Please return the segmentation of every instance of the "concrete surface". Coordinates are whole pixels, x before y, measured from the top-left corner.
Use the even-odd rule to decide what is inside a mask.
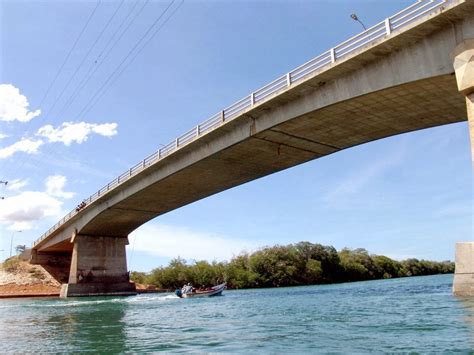
[[[474,164],[474,38],[470,38],[461,42],[454,50],[452,54],[453,62],[453,68],[454,66],[458,89],[466,98],[466,107],[469,125],[468,125],[470,133],[471,151],[471,157]]]
[[[128,237],[95,236],[75,235],[72,241],[74,245],[70,268],[68,284],[62,286],[60,297],[99,295],[111,294],[115,295],[136,294],[134,283],[130,283],[126,259],[126,252],[125,248],[128,243]]]
[[[455,271],[453,286],[453,293],[458,296],[474,296],[474,242],[461,242],[456,244]]]
[[[474,39],[466,39],[457,46],[452,54],[457,82],[458,90],[466,96],[466,106],[469,124],[472,159],[474,164]],[[456,243],[455,274],[453,282],[453,294],[461,296],[474,296],[474,242]]]

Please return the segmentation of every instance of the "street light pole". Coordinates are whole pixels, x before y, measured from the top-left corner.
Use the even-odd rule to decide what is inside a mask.
[[[10,250],[10,257],[12,257],[12,252],[13,238],[15,233],[18,232],[18,233],[22,232],[21,230],[19,231],[13,231],[11,235],[11,239]]]
[[[358,17],[357,14],[354,13],[349,16],[355,21],[359,22],[362,26],[364,29],[364,30],[368,29],[366,27]]]

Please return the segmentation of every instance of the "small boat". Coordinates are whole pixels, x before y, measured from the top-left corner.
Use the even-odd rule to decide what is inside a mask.
[[[208,297],[221,295],[223,291],[226,287],[226,283],[224,281],[224,283],[214,286],[209,289],[202,291],[201,291],[194,289],[190,292],[184,292],[181,290],[176,290],[175,293],[178,297],[183,298],[189,298]]]

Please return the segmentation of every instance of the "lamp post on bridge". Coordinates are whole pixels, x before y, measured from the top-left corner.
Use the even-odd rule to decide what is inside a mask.
[[[358,17],[355,13],[354,13],[349,16],[355,21],[360,23],[364,29],[364,30],[368,29],[366,27]]]

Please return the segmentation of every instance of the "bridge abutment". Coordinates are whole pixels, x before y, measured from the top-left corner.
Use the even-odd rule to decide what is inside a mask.
[[[60,296],[65,297],[88,296],[119,295],[132,295],[136,294],[135,285],[130,282],[127,268],[125,247],[128,243],[128,237],[100,236],[75,235],[72,241],[74,245],[72,256],[68,283],[62,285]]]
[[[33,248],[31,251],[31,255],[29,255],[29,260],[31,264],[36,264],[40,265],[54,278],[59,282],[62,283],[68,282],[71,260],[71,253],[69,252],[52,253],[44,252],[39,252]]]
[[[471,148],[471,158],[474,166],[474,39],[466,39],[457,46],[453,52],[452,55],[458,89],[461,93],[465,95]],[[453,294],[461,296],[474,296],[474,242],[462,242],[456,244],[455,269],[455,273],[453,283]]]

